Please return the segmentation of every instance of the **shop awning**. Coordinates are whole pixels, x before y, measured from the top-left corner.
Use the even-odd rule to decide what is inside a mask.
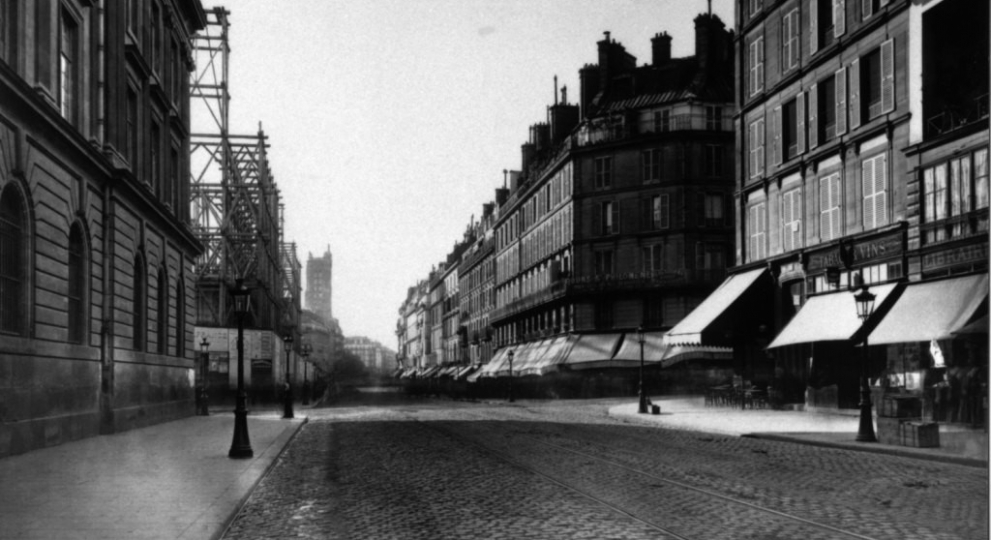
[[[546,339],[534,343],[527,349],[520,362],[516,362],[514,357],[514,375],[540,375],[538,367],[544,360],[548,347],[552,344],[552,339]]]
[[[487,376],[498,377],[509,376],[510,372],[509,351],[514,352],[513,357],[512,366],[513,376],[520,376],[520,367],[527,363],[531,354],[537,346],[538,342],[528,343],[505,347],[501,365],[494,367]]]
[[[665,332],[644,332],[643,358],[645,363],[651,363],[658,362],[662,359],[668,348],[664,341]],[[629,332],[624,335],[623,343],[620,346],[619,350],[613,358],[614,361],[626,361],[635,362],[638,366],[640,359],[640,346],[636,332]]]
[[[724,344],[726,332],[732,328],[733,318],[732,308],[748,290],[752,288],[767,272],[766,268],[762,268],[728,276],[721,285],[687,316],[667,332],[665,339],[668,345],[693,345],[711,345]]]
[[[560,365],[565,362],[573,344],[579,339],[574,336],[558,336],[547,341],[546,346],[539,361],[528,368],[532,374],[543,375],[558,370]]]
[[[464,366],[456,372],[454,376],[457,381],[463,379],[481,367],[481,365],[477,364],[472,365]]]
[[[954,335],[977,334],[989,334],[989,317],[987,314],[976,319],[972,322],[961,328],[953,332]]]
[[[980,306],[988,297],[988,274],[953,278],[936,281],[909,284],[868,338],[869,345],[937,340],[950,338],[969,324]]]
[[[618,367],[614,363],[613,358],[620,342],[622,335],[618,334],[591,334],[581,335],[571,348],[564,362],[569,368],[577,370],[610,367]],[[629,365],[628,361],[620,360],[619,365]]]
[[[661,360],[662,369],[684,361],[695,360],[732,360],[733,356],[732,348],[727,347],[709,346],[685,345],[675,345],[667,348],[665,354]]]
[[[857,308],[854,298],[855,292],[843,291],[811,297],[772,342],[768,348],[805,343],[827,341],[841,341],[850,340],[863,324],[857,314]],[[875,295],[875,314],[884,312],[885,302],[898,285],[893,283],[869,287],[870,292]]]
[[[494,372],[502,368],[502,367],[506,362],[507,353],[509,349],[508,347],[501,347],[493,356],[493,357],[476,372],[469,377],[469,381],[472,382],[480,377],[495,377]]]

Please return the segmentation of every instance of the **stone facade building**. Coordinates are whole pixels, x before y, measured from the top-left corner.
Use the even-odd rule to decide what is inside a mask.
[[[195,348],[192,341],[195,310],[191,276],[193,261],[202,248],[189,229],[189,88],[191,38],[206,22],[199,0],[160,0],[115,2],[110,10],[86,1],[0,2],[0,244],[0,456],[191,415],[194,411],[193,378]]]

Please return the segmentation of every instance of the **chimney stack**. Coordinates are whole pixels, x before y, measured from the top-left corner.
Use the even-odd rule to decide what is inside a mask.
[[[671,51],[672,37],[666,32],[656,34],[651,40],[652,46],[652,65],[659,66],[670,61],[671,59]]]

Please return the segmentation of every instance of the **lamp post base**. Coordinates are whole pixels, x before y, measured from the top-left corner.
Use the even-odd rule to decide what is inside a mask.
[[[647,399],[641,388],[639,395],[639,401],[638,414],[647,414],[648,411]]]
[[[234,412],[235,418],[235,423],[232,444],[229,453],[229,458],[236,459],[244,459],[253,457],[253,450],[251,446],[247,423],[247,416],[248,412],[245,407],[246,396],[240,392],[237,397],[237,405]]]
[[[873,424],[873,419],[872,406],[869,387],[862,388],[860,404],[859,405],[860,411],[858,431],[855,442],[877,442]]]
[[[294,419],[293,401],[292,390],[290,385],[286,385],[284,405],[284,412],[283,419]]]

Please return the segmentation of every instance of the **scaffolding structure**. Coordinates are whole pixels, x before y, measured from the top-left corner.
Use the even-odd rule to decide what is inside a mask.
[[[190,82],[192,123],[191,146],[191,225],[205,250],[195,263],[197,310],[197,326],[232,327],[233,299],[228,292],[238,278],[251,289],[250,315],[245,322],[251,328],[298,334],[301,306],[300,264],[294,243],[285,242],[281,195],[272,173],[267,155],[268,140],[260,124],[255,135],[230,134],[229,47],[230,12],[221,6],[207,12],[207,27],[193,38],[195,69]]]

